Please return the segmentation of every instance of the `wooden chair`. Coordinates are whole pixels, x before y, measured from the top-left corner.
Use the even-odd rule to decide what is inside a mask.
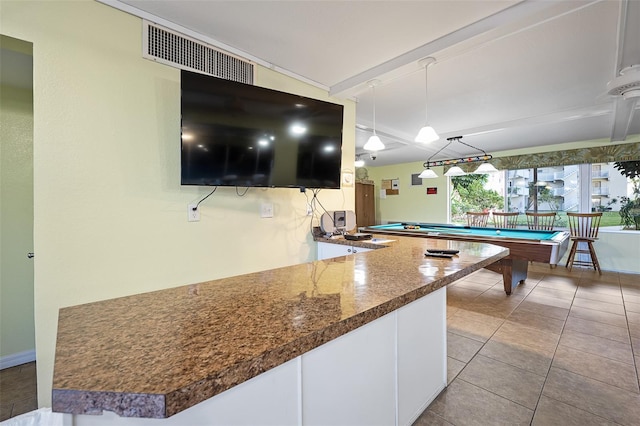
[[[486,227],[489,215],[489,212],[467,212],[467,221],[469,226],[476,227]]]
[[[555,212],[545,213],[525,212],[526,216],[528,229],[533,230],[553,230],[555,222],[557,215]]]
[[[578,265],[591,266],[601,275],[602,274],[595,250],[593,246],[593,242],[598,239],[598,234],[602,212],[596,213],[567,213],[567,217],[569,223],[570,237],[572,244],[566,266],[571,270],[574,264]],[[589,254],[589,261],[579,260],[574,260],[577,253]],[[587,243],[587,249],[579,249],[579,243]]]
[[[517,222],[519,214],[518,212],[493,212],[493,223],[496,228],[510,228],[512,229],[517,227]]]

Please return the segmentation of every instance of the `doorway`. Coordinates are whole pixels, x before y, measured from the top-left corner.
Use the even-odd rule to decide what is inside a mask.
[[[356,182],[355,189],[355,203],[356,223],[358,227],[361,227],[375,225],[375,207],[374,184],[372,183]]]
[[[33,221],[34,215],[33,186],[33,48],[31,43],[0,34],[0,126],[2,130],[0,137],[0,193],[2,209],[0,220],[0,305],[0,370],[35,361],[34,282],[34,260],[27,255],[33,252]]]

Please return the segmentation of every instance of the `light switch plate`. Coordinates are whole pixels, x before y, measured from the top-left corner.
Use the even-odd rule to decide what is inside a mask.
[[[272,218],[274,214],[273,211],[273,204],[271,203],[262,203],[261,206],[261,212],[260,214],[261,218]]]

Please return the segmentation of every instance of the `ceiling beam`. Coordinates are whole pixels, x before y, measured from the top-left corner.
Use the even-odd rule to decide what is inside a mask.
[[[640,120],[640,113],[636,113],[636,105],[639,98],[624,99],[621,96],[615,99],[614,107],[613,122],[611,136],[611,141],[614,142],[626,140],[630,130],[634,117]]]
[[[417,62],[421,59],[435,54],[471,38],[495,29],[512,22],[542,11],[550,6],[549,2],[541,1],[525,0],[508,8],[473,23],[450,33],[412,50],[331,86],[329,92],[330,96],[345,98],[351,96],[370,80],[381,77],[402,67],[413,64],[418,68]]]
[[[622,0],[620,7],[620,14],[618,28],[618,39],[615,77],[619,76],[619,72],[625,68],[633,65],[640,64],[640,43],[637,41],[640,40],[640,2],[636,1]]]
[[[640,31],[640,2],[636,1],[621,0],[618,28],[618,37],[617,54],[614,79],[619,76],[621,70],[632,65],[640,64]],[[611,141],[622,141],[626,140],[634,118],[640,120],[640,114],[636,114],[636,105],[639,98],[625,99],[618,95],[614,102],[614,113],[612,122]]]

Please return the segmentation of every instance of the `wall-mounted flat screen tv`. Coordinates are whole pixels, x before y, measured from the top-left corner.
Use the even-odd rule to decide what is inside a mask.
[[[181,75],[181,184],[188,185],[257,187],[340,188],[340,182],[343,115],[343,105],[336,104],[182,70]]]

